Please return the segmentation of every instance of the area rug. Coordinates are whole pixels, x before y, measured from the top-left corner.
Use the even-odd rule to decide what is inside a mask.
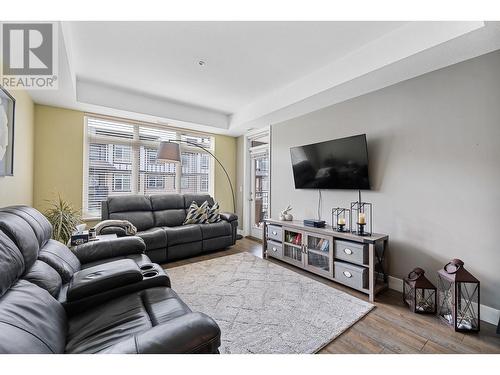
[[[323,347],[369,312],[374,305],[271,262],[247,253],[240,253],[168,269],[173,288],[193,310],[205,313],[213,318],[221,328],[221,353],[314,353]]]

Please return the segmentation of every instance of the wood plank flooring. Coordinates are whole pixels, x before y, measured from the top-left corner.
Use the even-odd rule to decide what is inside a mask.
[[[406,353],[500,353],[500,335],[496,335],[496,326],[481,321],[481,332],[477,334],[468,334],[458,333],[443,324],[434,316],[419,315],[411,313],[403,303],[401,293],[392,290],[388,290],[377,296],[374,309],[357,323],[318,352],[322,354],[334,353],[332,354],[379,353],[385,354]],[[231,249],[166,264],[164,269],[243,252],[249,252],[261,258],[261,244],[253,239],[245,238],[238,241]],[[366,295],[304,271],[280,261],[270,259],[268,260],[285,267],[330,286],[346,292],[359,298],[367,300]]]

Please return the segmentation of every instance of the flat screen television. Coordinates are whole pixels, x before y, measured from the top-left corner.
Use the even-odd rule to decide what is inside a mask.
[[[296,147],[290,149],[293,172],[296,189],[370,189],[368,170],[368,157],[366,135],[362,134],[349,137]]]

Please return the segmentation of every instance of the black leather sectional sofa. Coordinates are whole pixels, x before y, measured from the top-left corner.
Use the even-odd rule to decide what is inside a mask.
[[[52,227],[45,217],[35,209],[24,206],[0,208],[0,353],[217,353],[220,345],[220,328],[211,318],[201,313],[193,313],[170,287],[170,280],[164,271],[144,254],[146,247],[143,240],[137,237],[130,237],[92,242],[78,247],[73,252],[64,245],[51,239]]]
[[[102,203],[102,220],[110,219],[129,220],[138,230],[137,234],[146,242],[146,253],[153,262],[162,263],[194,256],[210,251],[219,250],[235,244],[238,224],[237,217],[234,213],[221,213],[222,222],[210,224],[195,224],[183,225],[186,215],[186,211],[194,200],[200,205],[206,200],[210,206],[214,204],[213,198],[209,195],[175,194],[161,194],[152,196],[136,195],[131,195],[110,197]],[[125,236],[125,231],[120,228],[107,227],[100,233],[107,234],[114,233],[120,236]]]

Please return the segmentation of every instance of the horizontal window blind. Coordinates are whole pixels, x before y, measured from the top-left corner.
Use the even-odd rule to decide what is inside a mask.
[[[213,174],[213,164],[208,153],[192,144],[198,145],[213,152],[214,143],[211,136],[199,134],[191,134],[186,131],[152,125],[91,116],[86,116],[86,140],[85,157],[86,165],[83,198],[84,216],[89,218],[100,217],[101,209],[101,202],[111,196],[133,194],[184,193],[211,193]],[[157,161],[156,156],[160,141],[179,140],[191,143],[181,142],[181,165]]]

